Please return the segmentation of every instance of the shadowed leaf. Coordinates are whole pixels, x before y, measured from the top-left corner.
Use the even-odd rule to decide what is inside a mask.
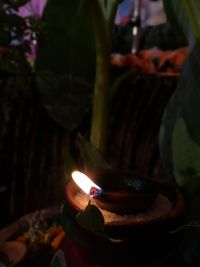
[[[76,143],[78,148],[79,148],[82,158],[84,162],[84,167],[86,171],[91,169],[104,168],[111,168],[111,166],[107,163],[102,154],[96,147],[89,142],[82,136],[79,133]]]
[[[73,129],[79,123],[86,113],[91,107],[91,98],[93,94],[93,87],[95,72],[95,45],[94,40],[93,27],[90,20],[90,16],[86,2],[82,0],[49,0],[44,10],[43,17],[44,30],[42,35],[40,35],[38,43],[38,50],[36,64],[36,72],[38,76],[38,83],[44,104],[47,110],[54,119],[66,128]]]
[[[58,122],[61,126],[70,130],[74,129],[77,125],[83,118],[86,112],[90,109],[91,105],[91,99],[90,97],[92,93],[92,86],[86,83],[78,77],[72,76],[68,74],[62,73],[63,74],[50,71],[42,71],[37,74],[37,81],[41,95],[42,100],[46,109],[53,119]]]
[[[87,230],[87,231],[91,232],[96,235],[107,239],[107,237],[104,231],[104,219],[102,214],[98,208],[94,205],[88,204],[84,211],[80,212],[77,216],[77,218],[76,218],[80,226]]]
[[[191,47],[193,46],[195,41],[199,39],[200,33],[200,21],[199,17],[200,7],[200,2],[195,0],[172,0],[174,1],[163,0],[164,5],[167,16],[171,24],[177,29],[179,33],[183,32],[187,39],[190,46]]]
[[[164,2],[168,17],[173,26],[182,29],[188,41],[190,49],[190,53],[180,77],[178,86],[166,109],[162,123],[160,133],[160,143],[161,153],[168,175],[174,178],[182,187],[186,202],[186,220],[200,220],[199,204],[200,198],[200,114],[200,65],[199,61],[200,51],[200,1],[193,0],[189,1],[185,0],[172,0],[174,1],[163,0]],[[200,230],[196,228],[185,231],[181,249],[185,262],[191,266],[199,266],[200,262],[200,244],[199,240]]]
[[[186,62],[181,75],[178,86],[165,111],[160,131],[160,142],[161,154],[166,168],[169,172],[170,177],[174,176],[181,186],[186,183],[188,179],[193,179],[188,177],[183,176],[184,170],[192,169],[196,177],[200,172],[200,166],[199,162],[200,158],[200,104],[200,66],[198,63],[198,57],[200,54],[200,49],[195,45]]]

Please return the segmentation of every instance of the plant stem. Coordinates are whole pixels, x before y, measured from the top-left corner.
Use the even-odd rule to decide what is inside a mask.
[[[111,43],[111,39],[106,22],[105,18],[98,0],[88,0],[88,2],[91,12],[92,19],[94,27],[96,42],[96,76],[94,89],[93,104],[92,120],[91,125],[91,131],[90,140],[93,145],[102,152],[105,153],[106,148],[107,132],[108,117],[109,103],[109,97],[110,75],[110,59]]]

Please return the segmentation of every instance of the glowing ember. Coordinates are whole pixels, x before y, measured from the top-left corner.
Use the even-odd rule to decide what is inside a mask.
[[[92,198],[95,197],[99,196],[102,192],[102,189],[92,181],[89,177],[82,173],[78,171],[74,171],[72,174],[72,177],[74,181],[86,194]]]

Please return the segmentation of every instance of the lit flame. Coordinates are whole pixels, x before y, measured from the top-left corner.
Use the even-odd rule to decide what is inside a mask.
[[[75,183],[89,196],[93,198],[94,197],[98,196],[102,193],[102,189],[97,185],[87,176],[85,174],[78,171],[74,171],[72,174],[72,177]]]

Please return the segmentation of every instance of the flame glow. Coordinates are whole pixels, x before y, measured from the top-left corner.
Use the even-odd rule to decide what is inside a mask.
[[[102,189],[97,185],[87,176],[85,174],[78,171],[74,171],[72,174],[72,177],[74,181],[87,195],[91,197],[95,197],[101,194],[102,193]]]

